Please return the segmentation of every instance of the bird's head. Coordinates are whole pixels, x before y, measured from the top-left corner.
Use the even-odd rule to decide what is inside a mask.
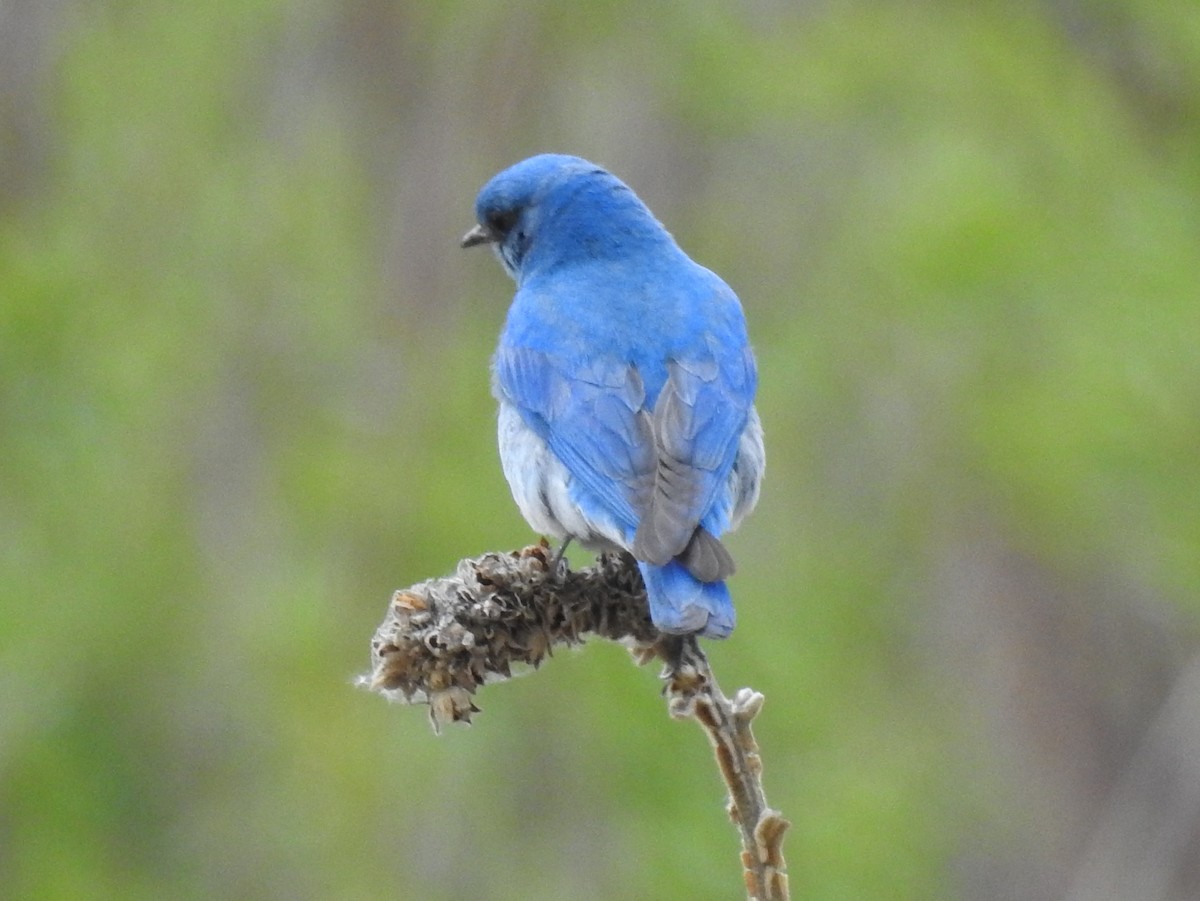
[[[544,261],[561,260],[569,255],[594,256],[603,253],[603,235],[623,220],[643,219],[654,229],[661,230],[649,212],[628,187],[604,169],[579,157],[546,153],[526,159],[495,175],[479,192],[475,206],[478,223],[461,240],[463,248],[490,243],[509,275],[519,282],[523,274],[528,274],[530,259],[536,255]],[[631,231],[628,220],[622,230],[627,234]]]

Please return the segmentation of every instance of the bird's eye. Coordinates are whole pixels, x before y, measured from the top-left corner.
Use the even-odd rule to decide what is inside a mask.
[[[486,218],[486,224],[493,232],[499,235],[506,235],[515,224],[518,217],[517,211],[512,209],[507,209],[503,210],[496,210],[489,213]]]

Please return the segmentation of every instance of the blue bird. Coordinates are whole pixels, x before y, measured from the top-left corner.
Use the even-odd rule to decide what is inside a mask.
[[[725,581],[735,564],[719,536],[736,527],[757,502],[765,459],[760,421],[753,404],[758,376],[738,297],[719,277],[691,260],[629,187],[601,167],[577,157],[548,154],[531,157],[497,174],[480,190],[475,207],[478,223],[462,239],[463,248],[488,242],[517,286],[493,361],[493,391],[499,403],[498,438],[503,471],[523,516],[539,533],[594,549],[632,553],[644,578],[653,622],[662,631],[725,638],[734,629],[734,608]]]

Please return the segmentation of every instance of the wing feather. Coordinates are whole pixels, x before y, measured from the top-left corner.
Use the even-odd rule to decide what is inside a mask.
[[[753,399],[756,377],[751,352],[721,353],[721,346],[710,335],[699,352],[666,361],[666,380],[653,400],[637,367],[625,361],[601,357],[576,366],[545,351],[502,345],[495,357],[496,389],[547,443],[595,503],[599,503],[627,529],[634,557],[661,566],[677,557],[697,579],[710,583],[733,573],[733,560],[717,537],[727,526],[729,503],[716,503],[719,491],[728,490],[729,477]]]

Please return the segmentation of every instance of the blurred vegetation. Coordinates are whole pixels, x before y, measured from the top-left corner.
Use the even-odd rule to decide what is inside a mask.
[[[449,570],[458,558],[531,541],[497,466],[487,361],[511,288],[498,265],[457,250],[479,185],[496,170],[538,150],[574,152],[604,163],[632,185],[693,254],[741,293],[759,354],[770,472],[760,510],[734,539],[739,630],[710,652],[728,690],[751,684],[769,699],[758,725],[769,796],[796,823],[786,845],[797,899],[1039,899],[1060,897],[1079,877],[1113,794],[1196,646],[1200,602],[1200,10],[1192,0],[1043,0],[1039,2],[467,3],[11,0],[0,5],[0,892],[4,898],[737,898],[736,842],[702,736],[667,719],[654,678],[615,647],[591,646],[481,695],[478,724],[435,739],[421,709],[391,708],[350,687],[391,590]],[[1161,899],[1197,896],[1200,810],[1160,864]]]

